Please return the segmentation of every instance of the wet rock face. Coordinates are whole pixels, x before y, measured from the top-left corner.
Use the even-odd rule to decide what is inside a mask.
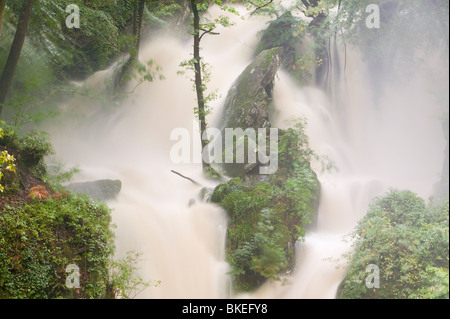
[[[66,188],[71,191],[75,193],[81,194],[85,194],[89,195],[92,199],[97,200],[104,200],[115,199],[118,195],[121,189],[122,184],[120,180],[116,180],[104,179],[105,180],[100,180],[84,182],[74,183],[67,185]]]
[[[261,128],[270,126],[268,118],[270,109],[274,78],[281,64],[280,54],[283,48],[274,48],[268,50],[262,51],[255,59],[241,74],[229,91],[225,102],[223,128],[235,128],[239,127],[245,130],[247,128]]]
[[[272,107],[272,95],[274,78],[281,65],[280,55],[284,49],[278,47],[263,51],[256,57],[252,63],[248,65],[235,82],[229,91],[225,102],[222,126],[222,136],[225,137],[225,128],[234,129],[239,128],[243,130],[251,128],[256,131],[260,128],[270,128],[269,114]],[[249,167],[249,163],[246,156],[243,163],[222,164],[225,173],[229,176],[240,176],[242,177],[256,166]],[[225,148],[225,143],[222,141],[225,152],[235,152],[236,145],[233,145],[233,149]]]

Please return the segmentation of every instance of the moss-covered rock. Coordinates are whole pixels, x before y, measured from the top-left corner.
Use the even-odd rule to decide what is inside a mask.
[[[272,94],[274,78],[280,66],[280,55],[283,48],[274,48],[261,52],[252,63],[250,63],[235,82],[229,91],[225,102],[222,126],[222,137],[225,138],[226,134],[225,129],[253,129],[255,133],[260,128],[270,128],[269,115],[272,108]],[[242,177],[256,166],[249,167],[247,152],[244,152],[244,161],[241,163],[229,163],[223,164],[223,168],[227,176],[236,177]],[[225,154],[231,153],[236,154],[237,143],[243,143],[247,144],[249,140],[241,140],[233,143],[233,146],[227,145],[223,142],[223,157],[222,163],[225,163]]]
[[[309,163],[312,153],[308,147],[306,138],[300,126],[296,129],[291,129],[280,132],[279,149],[280,167],[276,173],[266,177],[266,181],[254,180],[250,183],[246,175],[244,180],[238,177],[220,185],[215,188],[210,200],[218,204],[226,210],[230,219],[227,231],[226,256],[232,268],[233,284],[236,291],[249,291],[259,286],[269,278],[277,280],[283,273],[288,272],[294,265],[294,248],[295,242],[303,237],[308,226],[313,222],[318,205],[320,193],[320,184]]]
[[[251,128],[261,128],[269,126],[268,118],[270,110],[273,85],[274,78],[280,66],[280,60],[281,48],[272,48],[272,49],[261,52],[252,63],[248,65],[235,82],[229,91],[225,102],[223,118],[223,128],[240,128],[244,129]]]
[[[9,298],[96,298],[115,297],[109,272],[113,250],[113,236],[110,210],[104,203],[94,201],[87,196],[74,194],[63,191],[56,192],[46,181],[47,175],[43,159],[51,150],[51,145],[39,134],[31,134],[20,136],[11,128],[1,122],[4,134],[0,141],[0,150],[14,156],[15,172],[1,169],[4,174],[1,182],[5,189],[0,198],[0,299]],[[80,288],[66,286],[66,279],[69,274],[66,270],[67,265],[76,265],[79,269]]]
[[[113,234],[111,230],[111,221],[110,210],[104,204],[90,200],[87,196],[73,195],[69,194],[55,199],[49,198],[43,200],[37,199],[27,202],[1,203],[0,226],[0,298],[102,298],[106,296],[109,277],[109,262],[113,247]],[[80,289],[73,289],[66,285],[66,267],[71,264],[78,265],[80,272]]]
[[[223,153],[236,155],[236,149],[244,143],[245,155],[243,163],[222,164],[226,174],[234,178],[216,187],[210,199],[224,208],[229,215],[230,219],[227,235],[226,255],[232,269],[234,288],[238,291],[248,291],[257,287],[269,278],[276,279],[294,267],[294,246],[296,241],[304,236],[306,228],[314,219],[319,199],[320,183],[309,165],[313,154],[308,145],[308,139],[304,131],[304,123],[300,121],[296,127],[286,130],[278,130],[277,148],[272,150],[276,152],[279,167],[274,174],[260,175],[257,168],[261,164],[248,161],[248,146],[250,135],[245,135],[240,139],[236,139],[232,146],[224,144]],[[226,129],[240,129],[244,131],[249,128],[258,133],[258,129],[265,128],[265,138],[268,142],[270,125],[269,118],[274,78],[281,64],[280,56],[284,48],[278,47],[262,51],[242,73],[229,91],[225,104],[223,117],[222,136],[227,139]],[[259,148],[259,138],[254,145]]]

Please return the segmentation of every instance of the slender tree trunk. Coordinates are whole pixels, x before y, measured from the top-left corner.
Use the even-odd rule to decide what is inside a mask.
[[[0,37],[1,35],[2,28],[3,22],[3,21],[6,5],[6,0],[0,0]]]
[[[20,56],[21,52],[25,39],[31,15],[32,7],[35,0],[25,0],[23,4],[21,13],[19,21],[17,27],[14,39],[10,50],[9,55],[2,74],[0,78],[0,118],[2,111],[4,102],[5,102],[7,94],[11,85],[12,81]]]
[[[200,128],[200,135],[202,150],[204,150],[208,142],[202,138],[203,134],[206,130],[207,126],[206,121],[206,117],[205,104],[203,90],[202,75],[200,51],[200,17],[196,3],[196,0],[190,0],[190,4],[193,15],[194,39],[194,59],[195,81],[198,109],[198,116]],[[205,172],[207,168],[210,168],[210,164],[205,161],[202,156],[202,163],[203,171]]]
[[[145,7],[145,0],[139,0],[139,2],[137,8],[137,14],[136,19],[134,23],[134,28],[135,44],[135,48],[134,52],[133,59],[137,60],[138,59],[139,51],[141,40],[142,25],[144,9]]]
[[[123,67],[116,83],[116,87],[121,87],[126,83],[125,79],[129,73],[133,70],[133,65],[138,61],[139,53],[141,38],[143,15],[145,7],[145,0],[135,0],[134,4],[133,23],[133,36],[135,40],[134,47],[130,51],[130,57]]]

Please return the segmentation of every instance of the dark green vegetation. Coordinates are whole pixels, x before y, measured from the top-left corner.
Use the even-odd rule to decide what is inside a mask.
[[[82,104],[102,100],[110,109],[121,92],[97,92],[95,88],[73,86],[70,81],[80,81],[105,68],[123,57],[108,88],[114,88],[134,75],[151,82],[159,68],[151,61],[138,61],[139,45],[144,36],[159,36],[167,28],[185,39],[194,37],[194,57],[186,63],[195,73],[197,101],[187,102],[204,125],[200,131],[205,131],[209,112],[208,103],[217,97],[214,93],[206,94],[210,71],[200,49],[202,36],[218,36],[216,26],[232,26],[227,19],[209,20],[206,11],[210,5],[221,5],[224,12],[234,12],[233,5],[236,1],[135,0],[71,0],[80,7],[81,25],[79,29],[65,27],[67,0],[0,0],[0,114],[8,124],[1,122],[0,157],[0,185],[3,191],[0,198],[0,298],[88,298],[129,297],[133,287],[147,284],[133,277],[135,266],[133,255],[117,263],[111,260],[114,249],[110,210],[103,203],[64,191],[59,182],[70,176],[70,172],[57,176],[49,176],[45,164],[45,156],[51,154],[52,148],[44,133],[32,130],[41,119],[49,120],[58,115],[60,102],[79,95],[87,98]],[[254,13],[276,15],[261,35],[261,41],[255,51],[255,60],[264,58],[266,72],[273,63],[268,81],[243,79],[244,84],[231,99],[239,99],[236,107],[224,121],[235,122],[226,127],[267,127],[274,77],[281,64],[273,62],[280,53],[281,63],[300,83],[309,85],[313,73],[319,88],[327,88],[332,67],[345,73],[347,44],[356,44],[368,59],[375,89],[387,79],[398,79],[399,75],[408,76],[408,69],[419,48],[425,63],[435,43],[441,43],[443,57],[448,59],[448,17],[448,1],[434,0],[347,0],[300,0],[290,9],[278,7],[270,0],[237,1],[248,5]],[[268,279],[278,279],[294,266],[294,245],[313,221],[320,194],[320,184],[310,166],[312,156],[302,122],[297,127],[279,133],[279,166],[276,174],[266,177],[239,172],[229,182],[219,185],[214,191],[211,200],[226,209],[230,218],[226,248],[236,290],[252,290]],[[341,298],[424,298],[448,297],[448,215],[448,204],[427,204],[412,193],[395,191],[375,201],[355,232],[355,249],[347,276],[338,292]],[[365,27],[366,5],[379,4],[383,33]],[[65,287],[65,267],[72,262],[80,267],[82,287],[76,291]],[[369,291],[362,283],[367,275],[365,265],[378,264],[381,271],[381,288]],[[447,92],[448,73],[434,77],[430,86],[436,91]],[[448,162],[447,158],[438,192],[448,194]],[[293,14],[300,11],[310,20],[302,21]],[[344,58],[338,56],[338,46],[344,46]],[[448,131],[448,112],[444,123]],[[246,116],[255,110],[258,116]]]
[[[449,298],[449,207],[448,198],[441,204],[428,203],[410,191],[393,190],[373,201],[366,215],[359,223],[352,235],[354,242],[354,251],[348,258],[350,262],[347,274],[340,287],[338,294],[338,298],[367,298],[390,299],[402,298],[419,299]],[[366,278],[372,272],[366,272],[366,267],[372,263],[378,266],[380,271],[379,288],[366,288]]]
[[[300,122],[295,129],[289,129],[280,133],[279,138],[279,167],[277,173],[270,175],[266,181],[246,183],[239,177],[233,179],[216,187],[210,201],[220,204],[228,213],[230,218],[230,225],[227,231],[226,256],[232,270],[234,289],[238,291],[249,291],[259,286],[268,278],[277,280],[294,266],[294,246],[296,241],[305,235],[305,230],[314,220],[320,193],[320,184],[315,174],[310,167],[310,161],[313,154],[309,148],[307,138],[303,131],[305,123]]]
[[[292,16],[291,11],[287,11],[274,20],[270,21],[268,27],[262,31],[261,39],[255,50],[256,55],[265,50],[278,47],[282,47],[281,62],[283,67],[290,72],[299,83],[304,84],[311,78],[311,67],[314,66],[314,58],[308,53],[302,52],[302,46],[301,44],[307,29],[305,23]]]
[[[36,133],[20,136],[10,127],[2,123],[0,143],[2,158],[0,169],[2,173],[1,185],[5,188],[0,197],[0,298],[114,298],[118,296],[125,298],[136,292],[132,289],[149,286],[136,276],[134,263],[137,256],[129,255],[126,260],[113,261],[114,243],[114,226],[111,222],[111,212],[104,202],[96,201],[85,195],[78,195],[65,191],[58,183],[64,176],[49,176],[43,159],[53,151],[51,145],[44,136]],[[80,288],[71,288],[66,286],[66,279],[72,272],[66,272],[66,267],[71,264],[78,265]],[[16,169],[8,169],[2,159],[8,155],[13,158],[6,163]]]
[[[56,298],[60,297],[69,298],[96,298],[105,297],[108,291],[109,269],[109,256],[113,252],[110,210],[103,204],[99,202],[93,202],[90,198],[79,195],[70,194],[59,198],[36,199],[27,203],[23,202],[12,205],[6,203],[1,205],[2,213],[0,217],[0,257],[2,261],[0,272],[0,298]],[[80,269],[80,281],[83,285],[78,289],[70,289],[66,287],[66,276],[65,269],[70,264],[76,264]]]
[[[262,164],[249,163],[248,158],[244,154],[243,163],[224,163],[220,165],[227,175],[234,178],[227,182],[216,187],[211,197],[211,201],[220,205],[226,210],[230,218],[227,234],[226,257],[232,268],[233,286],[236,291],[248,291],[258,287],[268,278],[277,280],[294,267],[294,248],[296,241],[304,236],[306,227],[311,224],[318,205],[320,185],[315,173],[311,169],[310,162],[314,155],[308,144],[308,138],[304,132],[305,122],[300,120],[293,128],[286,130],[278,130],[278,149],[274,150],[271,140],[265,148],[278,152],[278,166],[275,174],[261,175],[257,166]],[[222,127],[244,130],[248,128],[257,129],[272,126],[269,120],[269,115],[273,109],[272,98],[275,76],[281,64],[281,59],[284,48],[278,46],[264,50],[246,67],[230,89],[225,102],[222,120]],[[253,137],[245,136],[243,140],[233,142],[229,149],[225,148],[224,152],[235,154],[238,148],[251,149],[250,141]],[[270,140],[266,129],[266,142]]]
[[[22,22],[21,17],[23,0],[6,2],[3,19],[0,20],[2,27],[0,37],[0,75],[8,73],[7,82],[0,86],[0,96],[5,96],[0,105],[0,118],[20,124],[30,120],[34,122],[57,114],[57,105],[61,98],[65,99],[74,95],[87,95],[92,97],[91,92],[74,88],[68,81],[84,79],[93,73],[110,65],[123,55],[136,56],[139,45],[140,35],[145,36],[150,28],[157,32],[176,25],[186,26],[183,1],[179,0],[168,1],[163,4],[155,1],[148,1],[145,7],[138,6],[143,1],[104,1],[100,0],[90,1],[75,0],[70,2],[60,0],[56,1],[35,1],[32,6],[31,15],[24,44],[20,51],[17,47],[14,54],[10,54],[16,47],[13,43],[17,27]],[[70,14],[64,10],[68,4],[78,5],[80,12],[80,28],[66,28],[66,20]],[[146,80],[152,80],[156,66],[146,63],[137,63],[134,60],[133,65],[139,72],[140,76]],[[10,55],[21,56],[14,70],[4,67]],[[139,13],[140,19],[136,18],[138,8],[143,8]],[[124,74],[125,79],[135,74]],[[98,92],[94,98],[100,98]],[[8,76],[12,73],[13,77]]]

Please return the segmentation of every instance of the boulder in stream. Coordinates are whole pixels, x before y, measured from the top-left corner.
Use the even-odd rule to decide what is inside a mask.
[[[100,180],[90,181],[85,182],[71,183],[65,187],[70,191],[80,194],[85,194],[89,195],[92,199],[97,200],[104,200],[115,199],[118,195],[121,189],[122,184],[120,180],[102,179],[104,180]]]
[[[247,66],[232,86],[229,91],[225,102],[222,126],[222,137],[226,136],[225,128],[234,129],[240,128],[245,131],[247,129],[253,129],[257,132],[261,128],[270,128],[269,115],[272,105],[272,94],[274,83],[274,78],[281,64],[280,56],[283,50],[281,47],[275,47],[261,52],[252,63]],[[248,162],[247,156],[245,156],[244,163],[239,163],[223,164],[223,168],[226,174],[233,177],[244,175],[258,166]],[[227,147],[223,140],[224,154],[231,152],[235,153],[236,145]]]

